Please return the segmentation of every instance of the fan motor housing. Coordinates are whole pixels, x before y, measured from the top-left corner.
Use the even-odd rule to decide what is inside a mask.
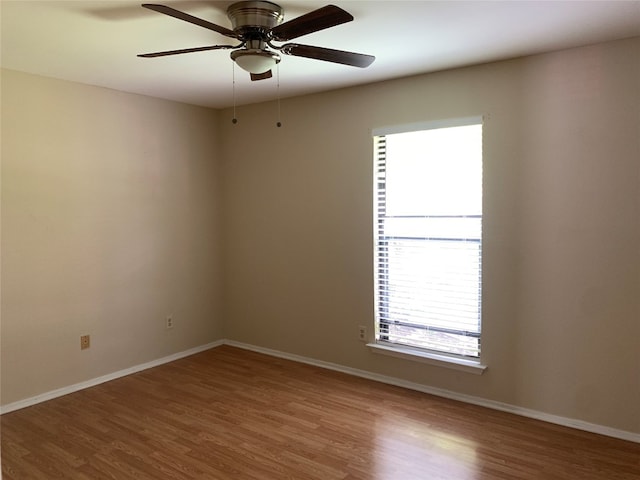
[[[252,33],[262,33],[266,34],[274,27],[282,23],[284,16],[284,9],[278,5],[274,3],[266,1],[242,1],[230,5],[227,9],[227,15],[231,22],[233,31],[238,34],[251,36]]]

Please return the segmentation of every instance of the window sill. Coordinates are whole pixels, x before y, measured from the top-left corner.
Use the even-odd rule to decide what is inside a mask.
[[[406,347],[377,343],[368,343],[367,346],[373,353],[382,354],[404,359],[457,370],[478,375],[481,375],[488,367],[482,364],[478,361],[447,356],[423,351]]]

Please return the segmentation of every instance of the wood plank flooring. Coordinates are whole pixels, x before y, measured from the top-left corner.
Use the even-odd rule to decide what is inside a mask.
[[[499,479],[582,480],[640,479],[640,445],[427,395],[281,359],[224,346],[50,401],[1,416],[2,472],[5,480],[31,479],[129,480],[189,479],[402,480],[422,479],[463,480]]]

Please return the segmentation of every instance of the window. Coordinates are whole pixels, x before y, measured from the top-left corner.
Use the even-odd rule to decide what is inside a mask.
[[[376,343],[407,347],[465,358],[479,358],[481,341],[482,163],[482,126],[480,118],[467,118],[420,126],[374,131],[375,171],[374,202],[374,234]]]

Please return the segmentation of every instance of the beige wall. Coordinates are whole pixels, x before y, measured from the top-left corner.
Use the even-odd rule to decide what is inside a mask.
[[[225,333],[227,338],[549,413],[633,432],[640,430],[640,38],[320,94],[282,100],[283,129],[275,128],[276,108],[273,102],[238,109],[239,124],[231,125],[231,111],[222,112],[221,134],[224,165],[225,299]],[[485,116],[484,172],[485,176],[483,360],[490,367],[482,377],[373,354],[357,339],[358,325],[372,326],[372,127],[480,114]]]
[[[220,301],[219,176],[217,170],[217,112],[201,108],[4,70],[2,74],[2,369],[2,405],[199,346],[221,338]],[[79,351],[79,336],[90,333],[92,342],[90,350]],[[174,315],[174,329],[165,330],[165,315]]]

